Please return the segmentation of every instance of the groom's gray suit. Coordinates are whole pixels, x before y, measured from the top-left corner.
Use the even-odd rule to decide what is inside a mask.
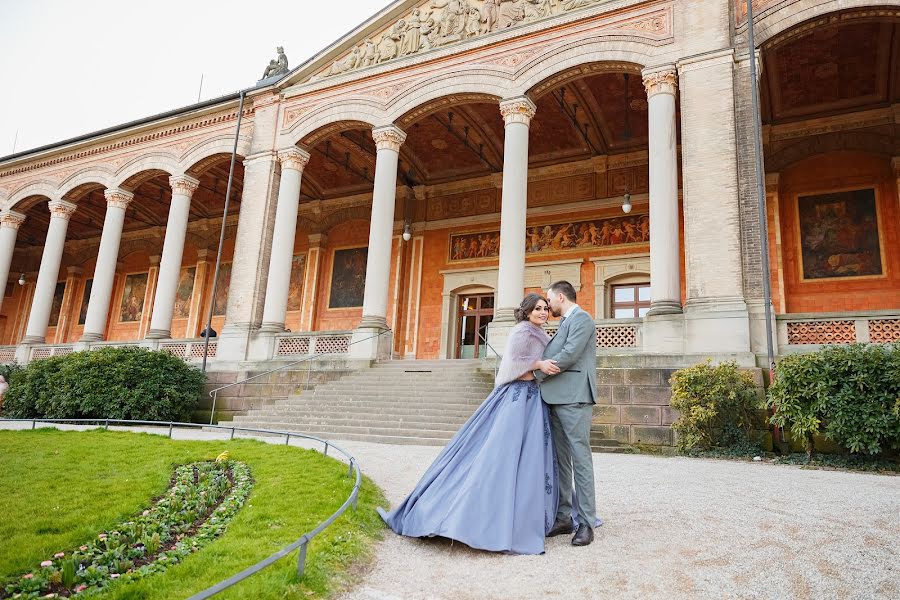
[[[596,520],[595,492],[590,437],[593,406],[596,402],[597,336],[594,320],[577,305],[562,321],[556,334],[545,349],[544,358],[555,360],[561,372],[551,377],[538,370],[534,373],[539,381],[542,399],[550,408],[553,439],[556,448],[560,491],[557,520],[572,518],[572,482],[574,477],[578,517],[579,522],[593,528]]]

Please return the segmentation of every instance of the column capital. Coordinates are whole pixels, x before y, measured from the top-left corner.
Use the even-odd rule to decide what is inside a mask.
[[[372,130],[372,135],[378,150],[385,149],[389,149],[399,153],[400,146],[406,141],[407,134],[399,128],[393,125],[378,127]]]
[[[152,255],[147,258],[151,267],[154,267],[160,265],[161,255]]]
[[[203,262],[215,254],[209,249],[197,249],[197,258],[198,262]]]
[[[66,267],[67,273],[70,277],[76,277],[82,275],[84,271],[83,267],[79,266],[70,266]]]
[[[187,196],[189,199],[199,186],[199,180],[193,177],[186,175],[179,175],[177,176],[170,176],[169,181],[173,194],[177,194]]]
[[[608,155],[602,155],[600,156],[595,156],[590,159],[593,169],[595,173],[602,173],[608,171]]]
[[[892,165],[893,171],[896,177],[900,178],[900,157],[893,157],[892,160]]]
[[[519,97],[502,100],[499,105],[501,114],[503,116],[505,124],[518,123],[529,125],[536,113],[537,108],[535,103],[531,99],[526,96]]]
[[[661,93],[665,94],[676,95],[677,89],[677,71],[675,65],[669,65],[662,67],[658,67],[642,71],[642,76],[648,99],[651,97]]]
[[[779,187],[780,174],[776,172],[777,173],[765,173],[765,184],[767,193],[775,193],[778,191]]]
[[[308,163],[311,157],[310,152],[295,146],[277,151],[277,155],[283,169],[288,169],[300,171],[302,173],[305,167]]]
[[[415,185],[413,189],[414,196],[417,201],[425,201],[427,197],[427,189],[425,185]]]
[[[62,200],[55,200],[48,203],[48,206],[51,214],[51,218],[59,218],[68,220],[77,208],[77,204]]]
[[[9,210],[3,210],[0,214],[0,227],[7,227],[17,229],[23,224],[26,218],[24,214]]]
[[[104,195],[107,201],[108,207],[125,209],[134,198],[134,194],[118,188],[113,188],[104,190]]]

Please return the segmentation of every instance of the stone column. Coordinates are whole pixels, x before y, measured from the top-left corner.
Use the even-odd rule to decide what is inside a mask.
[[[85,342],[99,341],[103,339],[108,317],[117,261],[127,207],[134,197],[132,193],[119,189],[109,189],[104,192],[107,202],[107,207],[95,269],[83,334],[80,341]]]
[[[528,164],[528,147],[530,123],[536,112],[536,105],[527,96],[504,100],[499,105],[505,123],[504,159],[502,185],[499,266],[494,318],[489,328],[489,343],[495,348],[503,348],[509,329],[515,324],[514,311],[519,305],[524,294]]]
[[[173,190],[160,266],[150,327],[147,339],[162,339],[169,338],[171,334],[171,326],[177,288],[180,273],[192,195],[199,185],[199,180],[185,175],[171,177],[169,181]]]
[[[33,302],[23,343],[28,344],[41,344],[45,342],[52,302],[59,272],[66,236],[67,229],[70,218],[77,208],[75,204],[61,200],[50,201],[49,206],[51,217],[34,294]]]
[[[16,241],[18,229],[25,220],[25,216],[20,213],[8,210],[5,210],[0,213],[0,306],[2,306],[4,291],[7,283]]]
[[[327,234],[308,234],[309,248],[306,261],[302,299],[303,310],[301,314],[300,331],[313,331],[316,317],[319,274],[327,242]]]
[[[743,255],[737,167],[733,50],[728,49],[691,57],[678,63],[681,106],[685,249],[687,296],[685,307],[685,351],[692,353],[748,353],[750,349],[749,317],[743,289]]]
[[[649,135],[649,180],[651,302],[650,315],[681,313],[680,259],[677,151],[676,144],[676,117],[675,112],[677,84],[675,66],[670,66],[643,72],[643,78],[648,97]]]
[[[389,287],[391,250],[393,238],[394,212],[396,199],[396,186],[400,147],[406,138],[406,133],[392,125],[373,129],[373,136],[377,149],[377,155],[373,195],[362,319],[353,337],[354,344],[351,348],[351,358],[385,358],[392,347],[389,333],[375,340],[374,336],[388,329],[386,318]]]
[[[297,147],[293,147],[278,152],[278,158],[281,163],[281,174],[270,260],[262,322],[261,332],[280,333],[284,331],[295,238],[296,233],[300,191],[303,171],[310,158],[310,153]]]

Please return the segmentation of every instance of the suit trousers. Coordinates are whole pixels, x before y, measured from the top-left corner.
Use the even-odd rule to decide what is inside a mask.
[[[594,474],[590,441],[590,429],[592,420],[593,406],[587,403],[579,404],[549,404],[553,439],[556,449],[559,480],[559,502],[557,516],[558,520],[571,518],[573,514],[573,479],[574,481],[574,499],[578,522],[593,528],[596,520],[596,508]]]

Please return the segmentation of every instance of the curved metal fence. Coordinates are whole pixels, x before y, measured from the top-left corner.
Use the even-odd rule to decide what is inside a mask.
[[[311,540],[329,526],[351,506],[356,510],[362,479],[361,471],[355,457],[340,447],[328,441],[315,436],[295,432],[190,423],[131,420],[101,419],[10,419],[0,418],[0,423],[9,422],[31,423],[31,429],[35,429],[38,423],[83,425],[100,424],[106,430],[112,425],[161,427],[168,429],[168,436],[171,440],[174,429],[217,429],[230,431],[229,440],[233,439],[236,432],[270,435],[285,436],[285,445],[289,445],[291,438],[311,440],[323,444],[323,455],[327,456],[330,448],[347,458],[349,467],[347,477],[351,477],[355,472],[355,482],[352,492],[338,510],[312,530],[304,534],[294,542],[263,560],[217,584],[190,597],[189,600],[202,600],[213,596],[261,571],[299,548],[297,567],[298,578],[304,575],[307,548]]]

